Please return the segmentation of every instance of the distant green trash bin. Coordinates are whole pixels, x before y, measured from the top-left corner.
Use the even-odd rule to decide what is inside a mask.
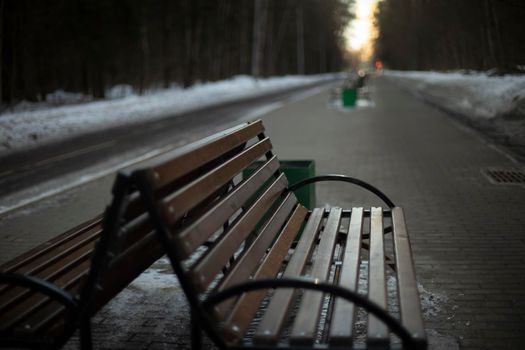
[[[315,176],[315,160],[285,160],[280,162],[280,169],[287,177],[290,185],[294,184],[307,178]],[[299,202],[308,209],[313,209],[316,203],[315,188],[315,184],[311,184],[298,189],[295,193]],[[243,171],[243,178],[246,178],[253,173],[256,168],[261,165],[262,162],[257,162]]]
[[[355,88],[344,88],[342,91],[342,98],[343,106],[346,107],[353,107],[356,105],[357,95],[357,89]]]

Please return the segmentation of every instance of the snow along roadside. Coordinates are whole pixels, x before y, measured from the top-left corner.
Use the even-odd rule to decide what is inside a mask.
[[[199,84],[187,89],[175,88],[160,91],[143,96],[132,95],[116,100],[108,100],[29,111],[10,112],[0,115],[0,157],[16,151],[29,149],[82,134],[120,125],[138,123],[148,120],[153,120],[177,115],[204,107],[285,90],[322,81],[334,79],[338,75],[330,74],[306,76],[289,76],[258,79],[247,76],[238,76],[231,79],[216,82]]]
[[[472,122],[484,128],[490,128],[503,135],[509,144],[525,146],[525,75],[510,75],[498,77],[489,76],[485,73],[480,72],[472,73],[465,73],[457,72],[449,73],[414,71],[385,71],[384,75],[394,82],[417,96],[453,113],[466,117]]]

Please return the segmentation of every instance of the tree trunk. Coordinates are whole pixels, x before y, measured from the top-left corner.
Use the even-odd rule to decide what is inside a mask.
[[[251,71],[253,76],[258,77],[261,73],[261,64],[263,57],[262,57],[264,49],[265,43],[265,35],[268,4],[266,0],[255,0],[254,12],[253,29],[252,59],[252,67]]]
[[[3,36],[4,30],[3,32],[4,26],[4,8],[5,2],[4,0],[0,0],[0,106],[2,105],[3,99],[3,80],[4,82],[3,73],[3,50],[4,34]]]
[[[297,70],[298,74],[303,75],[305,74],[305,59],[304,36],[304,27],[303,12],[302,3],[299,4],[302,4],[297,7],[297,19],[296,24],[297,28]]]

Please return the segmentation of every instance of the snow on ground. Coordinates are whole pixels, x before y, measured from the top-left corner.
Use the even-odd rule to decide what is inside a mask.
[[[125,124],[131,124],[179,114],[207,106],[270,93],[333,78],[333,74],[309,76],[291,76],[257,79],[247,76],[238,76],[228,80],[201,84],[185,89],[175,87],[171,89],[154,92],[144,96],[130,95],[130,91],[122,91],[121,87],[117,91],[112,91],[111,98],[122,94],[122,98],[49,108],[49,103],[41,104],[43,108],[34,110],[36,105],[21,105],[14,111],[0,115],[0,156],[20,150],[34,147],[74,136],[80,134],[100,130]],[[63,92],[58,92],[50,97],[54,102],[57,98],[65,103],[69,95]]]
[[[480,72],[455,72],[449,73],[414,71],[385,71],[383,74],[414,94],[451,112],[465,116],[471,121],[484,127],[488,127],[505,136],[508,143],[516,145],[525,145],[525,75],[490,76],[486,73]]]

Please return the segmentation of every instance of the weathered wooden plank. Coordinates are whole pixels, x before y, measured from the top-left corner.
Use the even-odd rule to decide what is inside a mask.
[[[363,208],[353,208],[344,250],[340,278],[338,284],[353,291],[357,291],[358,287],[361,244],[363,229]],[[352,343],[352,335],[353,325],[355,318],[356,309],[354,304],[343,299],[337,298],[335,302],[334,309],[329,334],[329,341],[331,345],[351,347]]]
[[[308,345],[312,344],[315,338],[320,316],[323,297],[323,293],[315,291],[305,291],[297,314],[294,323],[290,339],[291,344],[302,345]],[[322,233],[316,256],[312,267],[311,278],[315,281],[325,282],[328,278],[329,273],[341,220],[342,208],[332,208],[328,217],[326,225]]]
[[[383,223],[382,208],[371,207],[370,230],[369,272],[368,291],[369,299],[376,304],[386,310],[387,309],[386,288],[386,279],[385,272]],[[375,316],[369,315],[368,320],[368,343],[372,346],[378,346],[382,345],[386,346],[389,342],[389,332],[387,326],[382,322],[378,320]]]
[[[247,179],[238,185],[233,191],[197,220],[174,237],[176,241],[181,249],[181,258],[186,258],[199,246],[207,240],[215,231],[221,227],[226,220],[243,206],[249,198],[253,196],[260,187],[276,172],[279,167],[279,162],[275,156],[259,168]]]
[[[7,311],[3,312],[0,318],[0,329],[4,330],[8,329],[30,317],[34,318],[37,311],[51,302],[51,299],[45,295],[24,289],[24,299],[17,299],[18,303],[10,306]],[[64,274],[52,282],[61,288],[70,291],[73,286],[78,284],[85,276],[90,266],[90,260],[85,260],[81,263],[75,266],[71,269],[64,272]]]
[[[262,229],[260,233],[251,244],[236,261],[235,264],[221,282],[217,290],[222,290],[240,282],[247,280],[254,271],[263,256],[278,232],[286,221],[297,202],[296,196],[290,192]],[[234,302],[233,298],[217,305],[217,314],[221,319]]]
[[[76,235],[73,239],[68,240],[64,240],[62,246],[55,246],[53,250],[48,250],[45,254],[37,256],[34,261],[28,261],[23,265],[18,265],[18,270],[13,271],[19,274],[25,274],[35,276],[45,280],[52,280],[65,273],[80,262],[89,258],[95,246],[95,242],[99,238],[100,232],[98,225],[80,235]],[[28,289],[4,285],[0,293],[0,315],[4,315],[7,308],[28,295]]]
[[[397,207],[392,209],[392,217],[395,257],[398,287],[398,294],[401,317],[401,322],[421,348],[425,348],[427,341],[422,317],[419,292],[418,291],[411,249],[403,211],[402,208]]]
[[[241,145],[264,131],[263,123],[260,120],[231,130],[227,130],[219,135],[212,135],[212,139],[204,139],[193,145],[194,149],[188,151],[182,154],[175,155],[172,153],[180,153],[179,149],[159,157],[154,161],[159,164],[151,168],[155,181],[155,187],[158,188],[178,179],[205,164],[217,158],[231,150]]]
[[[241,216],[218,240],[210,249],[206,254],[190,271],[195,287],[202,291],[206,288],[220,270],[224,267],[226,263],[238,248],[240,244],[251,231],[271,206],[279,197],[288,184],[285,176],[282,173],[270,186]]]
[[[236,156],[188,184],[179,190],[165,198],[164,203],[165,212],[164,216],[168,224],[172,224],[181,218],[189,211],[195,207],[202,201],[226,184],[240,172],[262,156],[272,148],[271,144],[268,137],[248,148]]]
[[[279,271],[287,254],[289,249],[302,225],[308,210],[299,204],[296,208],[269,252],[253,276],[253,280],[275,277]],[[226,322],[226,329],[230,340],[235,341],[242,337],[256,313],[262,300],[266,294],[267,290],[252,292],[243,294],[238,300],[234,306]]]
[[[30,264],[45,255],[51,251],[56,249],[70,241],[79,237],[87,234],[87,233],[96,231],[100,234],[101,230],[102,214],[86,222],[42,244],[0,266],[0,271],[6,273],[19,272],[18,270],[22,267]]]
[[[254,342],[258,344],[273,344],[277,343],[285,322],[288,317],[295,291],[292,289],[278,289],[273,296],[268,308],[259,325],[254,337]],[[312,212],[303,231],[301,238],[289,263],[284,272],[283,277],[290,277],[295,278],[301,274],[311,253],[320,228],[323,217],[323,209],[315,208]]]

